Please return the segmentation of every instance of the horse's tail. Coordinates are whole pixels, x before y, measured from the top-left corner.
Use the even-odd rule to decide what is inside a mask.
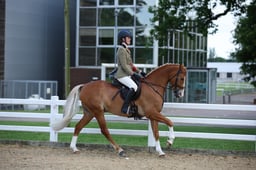
[[[73,117],[79,110],[79,100],[80,88],[84,85],[82,84],[75,86],[71,91],[68,96],[66,100],[66,102],[64,106],[64,112],[62,120],[58,121],[60,122],[55,122],[51,123],[51,127],[56,131],[58,131],[62,129],[67,126]]]

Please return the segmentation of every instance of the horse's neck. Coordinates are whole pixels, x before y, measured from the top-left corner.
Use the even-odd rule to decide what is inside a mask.
[[[148,75],[149,76],[145,79],[150,82],[161,86],[166,87],[169,79],[169,74],[171,69],[168,67],[164,67],[162,68],[157,70]]]

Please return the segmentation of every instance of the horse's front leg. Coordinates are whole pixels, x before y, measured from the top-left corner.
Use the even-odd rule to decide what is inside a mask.
[[[175,137],[173,126],[172,126],[170,127],[169,128],[169,136],[167,141],[167,145],[169,146],[173,145]]]
[[[160,113],[158,114],[152,114],[150,117],[150,119],[154,120],[158,122],[160,122],[166,124],[169,128],[169,134],[168,138],[167,143],[168,146],[173,145],[175,137],[174,132],[173,126],[173,122],[169,119],[164,116]]]
[[[150,120],[151,122],[151,127],[155,138],[156,144],[156,151],[158,152],[159,156],[165,156],[165,153],[162,151],[159,138],[159,137],[158,122],[154,120]]]

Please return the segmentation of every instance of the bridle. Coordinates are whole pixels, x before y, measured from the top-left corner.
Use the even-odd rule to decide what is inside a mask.
[[[173,87],[169,87],[160,85],[147,81],[144,79],[141,80],[141,82],[144,82],[146,84],[155,92],[164,100],[164,96],[156,89],[153,87],[155,86],[163,88],[165,92],[167,89],[171,89],[175,92],[173,93],[177,93],[179,89],[178,86],[179,75],[182,73],[181,66],[183,65],[180,65],[178,70],[176,74],[173,75],[173,76],[168,79],[168,82],[172,82],[170,81],[174,78],[176,78],[175,83]],[[183,89],[184,89],[184,87],[180,87]]]
[[[177,93],[179,89],[178,86],[178,82],[180,73],[182,73],[181,67],[181,63],[179,67],[179,68],[176,74],[173,76],[168,80],[170,82],[175,76],[176,78],[175,83],[173,87],[172,86],[172,90],[174,90],[174,93]],[[180,87],[180,89],[184,89],[186,87],[181,86],[183,87]]]

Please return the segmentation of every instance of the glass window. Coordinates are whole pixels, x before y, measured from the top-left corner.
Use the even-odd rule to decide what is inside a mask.
[[[79,61],[78,65],[83,66],[83,65],[86,66],[95,66],[95,59],[96,61],[95,56],[96,56],[95,52],[95,48],[79,48]]]
[[[232,73],[228,72],[227,74],[227,78],[232,78]]]
[[[98,58],[97,65],[101,65],[101,63],[113,63],[116,61],[114,61],[115,59],[114,48],[98,48]]]
[[[99,45],[113,45],[114,43],[114,30],[112,29],[99,29],[99,35],[98,33],[99,39]]]
[[[146,5],[151,6],[155,5],[155,0],[136,0],[136,5],[138,6],[142,6]]]
[[[217,71],[216,77],[219,78],[220,77],[220,73],[218,72]]]
[[[120,8],[120,10],[118,14],[118,26],[134,26],[134,8]]]
[[[153,39],[149,32],[151,28],[143,27],[139,27],[141,28],[137,28],[136,30],[136,34],[135,37],[136,35],[135,43],[136,41],[136,46],[152,46],[153,44]]]
[[[114,0],[100,0],[100,5],[114,5]],[[95,0],[95,1],[96,1],[97,0]]]
[[[86,8],[87,9],[83,8],[80,8],[80,26],[96,26],[96,10],[95,8],[91,9],[90,7],[90,9]],[[89,16],[91,17],[88,17]]]
[[[81,8],[83,6],[96,6],[96,2],[98,1],[94,0],[96,1],[92,0],[80,0],[80,4]]]
[[[135,61],[134,61],[135,63],[148,64],[152,64],[153,62],[153,49],[151,48],[136,48],[135,51]]]
[[[101,26],[115,26],[115,17],[114,13],[115,9],[113,8],[99,8],[98,13],[99,17],[98,18],[98,25]]]
[[[188,72],[188,74],[187,79],[189,95],[188,96],[188,102],[193,103],[206,103],[207,101],[207,72],[203,72],[192,71]]]
[[[133,1],[135,0],[119,0],[118,3],[120,5],[133,5]]]
[[[136,10],[136,26],[141,26],[152,25],[151,21],[150,20],[153,16],[154,15],[148,12],[148,7],[146,6],[142,7],[137,7]]]
[[[80,28],[80,30],[79,34],[80,34],[79,38],[80,42],[80,46],[95,46],[96,44],[96,29],[94,28],[95,29],[90,29]]]

